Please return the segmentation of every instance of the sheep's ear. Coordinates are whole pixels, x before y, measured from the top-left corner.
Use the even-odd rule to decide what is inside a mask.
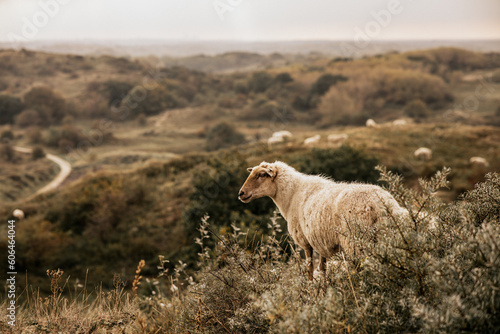
[[[250,173],[251,173],[253,169],[254,168],[250,167],[246,169],[248,170],[247,171]]]
[[[275,178],[276,174],[277,174],[275,169],[273,168],[266,168],[265,170],[267,174],[268,175],[273,179]]]

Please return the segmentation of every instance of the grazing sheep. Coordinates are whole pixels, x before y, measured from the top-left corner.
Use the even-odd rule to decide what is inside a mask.
[[[289,138],[293,137],[292,136],[291,132],[284,130],[285,131],[280,131],[273,133],[273,135],[268,139],[267,144],[270,146],[277,143],[281,143],[288,139]]]
[[[282,131],[280,131],[273,133],[272,137],[277,137],[290,138],[292,137],[292,133],[288,131],[284,130]]]
[[[469,163],[473,165],[477,165],[483,167],[488,167],[489,165],[488,161],[485,158],[481,157],[472,157],[469,159]]]
[[[393,126],[403,126],[408,124],[407,120],[403,119],[396,119],[398,120],[394,120],[392,123]]]
[[[320,256],[319,270],[324,272],[327,259],[342,249],[351,253],[355,251],[354,247],[346,235],[346,231],[352,227],[351,223],[357,223],[368,231],[379,219],[387,216],[387,209],[395,215],[408,214],[386,190],[374,185],[355,183],[336,182],[321,176],[304,175],[282,162],[277,161],[273,163],[262,162],[259,166],[248,168],[250,174],[240,190],[238,198],[245,203],[258,198],[268,196],[273,200],[279,209],[281,214],[287,222],[288,230],[294,241],[304,249],[308,263],[308,274],[311,279],[313,272],[312,258],[314,249]]]
[[[425,147],[421,147],[416,150],[415,150],[414,154],[415,158],[425,160],[431,160],[432,158],[432,150],[428,148]]]
[[[346,134],[329,134],[327,138],[328,142],[334,144],[339,144],[346,140],[348,137],[348,135]]]
[[[366,122],[366,127],[375,128],[379,127],[378,126],[378,124],[372,119],[368,119]]]
[[[19,209],[15,209],[12,214],[14,217],[19,219],[20,220],[24,219],[25,215],[23,211]]]
[[[315,136],[307,138],[304,141],[304,145],[307,146],[313,146],[319,143],[320,139],[320,135],[315,135]]]
[[[269,138],[268,138],[267,142],[268,146],[272,146],[274,144],[280,143],[284,142],[284,138],[280,136],[273,136]]]

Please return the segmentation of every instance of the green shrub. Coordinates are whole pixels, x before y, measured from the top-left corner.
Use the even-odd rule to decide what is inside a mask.
[[[243,144],[245,141],[244,135],[237,131],[234,126],[228,123],[222,122],[216,125],[209,130],[207,135],[206,144],[206,150],[211,151],[217,150],[223,148],[228,148],[232,146]]]
[[[264,92],[272,85],[273,79],[271,75],[266,72],[262,71],[258,72],[254,72],[248,83],[249,90],[254,92],[256,93],[260,93]]]
[[[360,234],[366,231],[352,229],[348,234],[354,244],[362,248],[362,252],[349,256],[341,252],[328,262],[326,274],[311,281],[306,281],[305,264],[295,246],[290,245],[291,252],[286,252],[276,238],[280,229],[275,217],[271,219],[269,237],[263,239],[252,252],[243,240],[253,240],[235,225],[231,234],[219,235],[210,228],[205,217],[200,228],[200,237],[196,241],[202,248],[200,254],[200,269],[191,277],[186,274],[187,289],[164,298],[151,299],[151,304],[168,303],[173,307],[161,323],[173,333],[194,332],[297,333],[301,332],[328,333],[346,332],[365,333],[437,332],[446,333],[470,332],[483,333],[497,333],[500,325],[500,258],[497,253],[500,242],[500,224],[497,207],[495,215],[478,226],[460,207],[465,204],[481,208],[485,194],[491,194],[490,200],[499,204],[498,174],[491,174],[476,192],[469,192],[465,201],[449,204],[440,203],[434,195],[435,190],[447,186],[448,169],[444,169],[429,180],[420,180],[422,193],[403,187],[401,177],[380,169],[384,181],[389,185],[389,189],[409,213],[407,217],[390,217],[377,223],[377,241],[365,241]],[[180,274],[184,269],[181,262],[170,277],[172,287],[181,287]],[[214,248],[206,247],[211,237],[219,240]]]
[[[294,80],[290,74],[286,72],[282,72],[284,73],[280,73],[275,76],[274,81],[282,85],[289,83],[294,81]]]
[[[378,163],[377,159],[369,156],[362,151],[344,145],[337,149],[314,149],[307,154],[295,159],[293,164],[298,166],[300,171],[307,174],[319,174],[331,177],[335,180],[340,181],[360,181],[368,183],[377,183],[379,176],[375,169]]]
[[[1,144],[0,149],[0,158],[4,161],[8,162],[12,162],[14,159],[15,154],[14,150],[11,145],[7,144]]]
[[[408,103],[405,107],[405,113],[410,117],[417,119],[422,119],[428,117],[430,113],[429,109],[428,109],[426,103],[419,99],[416,100],[413,100]]]
[[[42,123],[46,125],[59,123],[66,115],[66,100],[58,93],[54,92],[50,87],[43,86],[33,88],[24,95],[24,103],[27,108],[35,110],[39,113]]]
[[[0,95],[0,124],[13,124],[15,118],[24,108],[23,104],[19,98],[7,95]]]
[[[134,86],[131,83],[122,81],[113,80],[109,80],[103,83],[104,88],[104,92],[107,96],[108,100],[108,106],[118,106],[126,95],[127,95]]]
[[[34,148],[32,152],[32,158],[33,160],[37,160],[45,157],[45,153],[42,147],[38,146]]]

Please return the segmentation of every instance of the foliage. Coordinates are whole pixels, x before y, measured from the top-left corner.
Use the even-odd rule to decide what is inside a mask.
[[[118,106],[123,99],[134,86],[131,83],[122,81],[113,80],[109,80],[103,83],[104,91],[107,95],[108,99],[108,106]]]
[[[212,151],[217,150],[223,148],[228,148],[235,145],[239,145],[245,142],[244,135],[237,131],[234,126],[226,122],[222,122],[217,124],[210,129],[207,134],[206,143],[206,147],[208,151]]]
[[[33,149],[32,154],[32,158],[33,160],[37,160],[45,157],[45,153],[42,147],[38,146],[37,146]]]
[[[20,126],[21,127],[28,127],[37,126],[42,124],[42,120],[38,111],[31,109],[27,109],[18,114],[15,121],[16,125]]]
[[[42,123],[46,125],[59,123],[66,115],[66,101],[60,94],[55,92],[50,88],[46,86],[38,86],[33,88],[24,95],[24,103],[27,108],[36,110],[39,113]]]
[[[23,104],[19,98],[13,96],[1,94],[0,97],[0,124],[12,124],[16,116],[21,112],[24,107]]]
[[[311,281],[306,280],[304,263],[293,245],[290,257],[272,236],[266,239],[252,252],[245,251],[248,244],[242,247],[239,238],[248,239],[244,232],[235,228],[232,234],[226,236],[214,235],[218,242],[214,249],[206,249],[210,228],[203,224],[198,242],[202,247],[200,269],[186,291],[167,298],[173,309],[163,322],[173,332],[202,332],[206,333],[235,332],[261,333],[334,332],[488,332],[499,332],[499,314],[500,260],[498,253],[500,230],[498,219],[478,225],[468,220],[468,215],[458,217],[454,208],[463,202],[447,205],[439,202],[432,193],[447,184],[446,177],[450,171],[446,169],[438,173],[431,180],[421,180],[422,193],[403,188],[401,178],[382,169],[382,176],[397,199],[409,212],[408,216],[392,217],[379,222],[376,242],[364,240],[355,228],[348,234],[353,243],[364,250],[358,254],[350,256],[340,253],[328,262],[326,274]],[[479,187],[491,190],[497,187],[490,182],[499,176],[495,175]],[[475,193],[469,194],[472,205],[480,206]],[[277,225],[274,217],[270,224],[272,232]]]
[[[166,110],[180,107],[184,104],[183,100],[179,98],[165,86],[159,86],[149,90],[142,86],[136,86],[124,97],[119,108],[118,113],[121,116],[122,120],[130,116],[134,118],[141,114],[148,116],[155,115]]]
[[[10,144],[1,144],[0,149],[0,159],[6,162],[12,162],[14,159],[15,154],[14,150]]]
[[[337,149],[313,149],[310,154],[307,154],[300,158],[296,158],[294,164],[298,165],[301,172],[308,174],[319,174],[327,176],[339,181],[360,181],[370,183],[376,183],[379,177],[378,173],[375,171],[375,167],[378,163],[377,159],[368,155],[362,151],[344,145]]]
[[[250,90],[256,93],[260,93],[265,91],[272,85],[273,79],[271,75],[266,72],[262,71],[257,72],[253,73],[248,83],[249,90]]]
[[[278,83],[283,85],[294,81],[293,77],[288,73],[287,72],[284,72],[277,74],[274,79],[274,81]]]
[[[415,100],[413,100],[408,103],[405,107],[405,113],[410,117],[417,119],[422,119],[428,117],[430,113],[429,109],[427,107],[426,103],[419,99]]]

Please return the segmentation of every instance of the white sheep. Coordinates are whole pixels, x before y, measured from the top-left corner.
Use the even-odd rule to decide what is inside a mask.
[[[24,219],[25,217],[25,215],[23,211],[19,209],[15,209],[12,214],[14,217],[19,219],[20,220]]]
[[[273,163],[262,162],[259,166],[247,169],[251,173],[239,191],[239,199],[245,203],[258,198],[268,196],[274,201],[288,225],[288,231],[296,243],[304,249],[308,263],[308,274],[311,279],[313,272],[312,258],[314,249],[320,256],[319,270],[324,272],[326,260],[342,249],[351,253],[355,251],[354,246],[346,236],[346,231],[351,227],[350,223],[357,223],[363,228],[369,229],[380,219],[387,216],[388,211],[394,215],[407,214],[406,210],[400,207],[394,198],[385,190],[378,186],[368,184],[335,182],[325,177],[302,174],[283,162],[277,161]]]
[[[339,144],[343,142],[348,138],[348,134],[329,134],[327,138],[328,142],[332,144]]]
[[[284,130],[282,131],[274,132],[273,134],[267,141],[268,146],[273,146],[271,145],[284,142],[287,140],[292,137],[292,136],[291,132]]]
[[[307,146],[313,146],[319,143],[321,137],[319,136],[321,135],[315,135],[315,136],[307,138],[304,141],[304,145]]]
[[[366,122],[366,127],[375,128],[379,127],[378,126],[378,124],[372,119],[368,119]]]
[[[393,126],[403,126],[408,124],[407,120],[403,119],[396,119],[398,120],[394,120],[392,123]]]
[[[415,150],[414,154],[415,158],[425,160],[431,160],[432,158],[432,150],[426,147],[421,147],[416,150]]]
[[[284,142],[284,138],[280,136],[273,136],[269,138],[268,137],[267,143],[270,147],[271,146],[274,144],[280,143]]]
[[[469,163],[473,165],[477,165],[483,167],[488,167],[489,165],[488,161],[484,158],[482,157],[478,157],[478,156],[476,157],[472,157],[469,159]]]
[[[282,130],[283,131],[274,132],[272,136],[272,137],[276,137],[291,138],[293,136],[291,132],[290,131]]]

